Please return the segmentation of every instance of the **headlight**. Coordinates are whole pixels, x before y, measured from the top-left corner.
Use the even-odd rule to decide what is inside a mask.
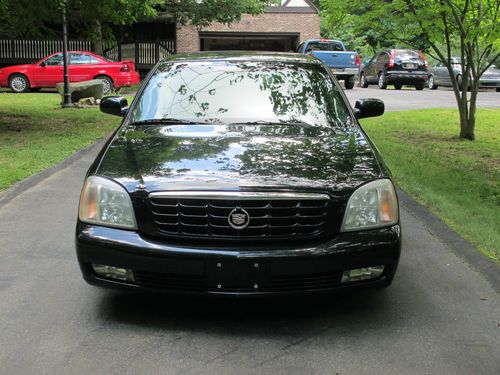
[[[108,179],[96,176],[90,176],[85,182],[81,193],[79,209],[79,220],[86,223],[131,229],[137,228],[131,200],[127,191],[120,185]]]
[[[360,230],[388,226],[398,223],[398,208],[397,199],[394,187],[391,181],[387,179],[381,179],[366,184],[357,189],[352,195],[348,202],[341,230],[342,232]]]

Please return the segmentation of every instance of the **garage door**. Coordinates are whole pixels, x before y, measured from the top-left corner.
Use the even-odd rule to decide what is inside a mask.
[[[234,33],[230,32],[210,33],[204,32],[200,34],[200,47],[201,51],[219,51],[242,50],[269,51],[287,52],[291,51],[295,51],[298,45],[299,33]]]

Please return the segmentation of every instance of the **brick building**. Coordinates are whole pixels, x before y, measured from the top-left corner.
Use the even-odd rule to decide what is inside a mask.
[[[243,15],[241,21],[228,26],[223,24],[215,23],[206,28],[198,29],[192,26],[178,26],[176,32],[176,46],[179,53],[186,52],[220,50],[253,50],[286,51],[295,50],[301,41],[308,39],[320,37],[320,18],[317,8],[308,0],[282,0],[281,5],[273,5],[264,13],[257,16]]]

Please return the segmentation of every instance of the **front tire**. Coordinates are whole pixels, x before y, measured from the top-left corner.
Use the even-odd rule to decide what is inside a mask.
[[[344,80],[345,89],[353,89],[354,87],[355,81],[354,77],[349,78]]]
[[[25,75],[21,74],[15,74],[9,78],[9,86],[13,92],[18,93],[24,93],[29,91],[30,89],[30,83],[28,79]]]
[[[110,77],[101,75],[94,78],[101,80],[103,83],[103,95],[109,95],[113,90],[114,89],[113,82]]]
[[[434,83],[434,80],[433,75],[430,75],[428,79],[428,85],[429,89],[434,90],[435,90],[439,87]]]
[[[497,87],[496,90],[496,92],[500,92],[500,87]]]
[[[361,73],[360,78],[360,87],[363,88],[367,88],[369,84],[368,83],[367,81],[364,73]]]
[[[419,91],[423,90],[425,85],[424,83],[420,83],[415,85],[415,89]]]
[[[386,89],[387,87],[387,83],[384,76],[383,72],[380,72],[378,78],[378,85],[379,89]]]

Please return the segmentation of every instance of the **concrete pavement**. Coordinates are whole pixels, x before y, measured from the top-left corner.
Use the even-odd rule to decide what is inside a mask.
[[[386,290],[324,297],[250,301],[174,298],[162,295],[132,295],[98,289],[85,284],[80,275],[74,251],[73,240],[79,194],[86,169],[95,156],[88,154],[14,198],[0,208],[0,373],[5,374],[204,374],[484,374],[497,374],[500,367],[500,297],[482,275],[456,255],[452,248],[403,202],[401,212],[404,231],[404,246],[400,266],[393,285]]]

